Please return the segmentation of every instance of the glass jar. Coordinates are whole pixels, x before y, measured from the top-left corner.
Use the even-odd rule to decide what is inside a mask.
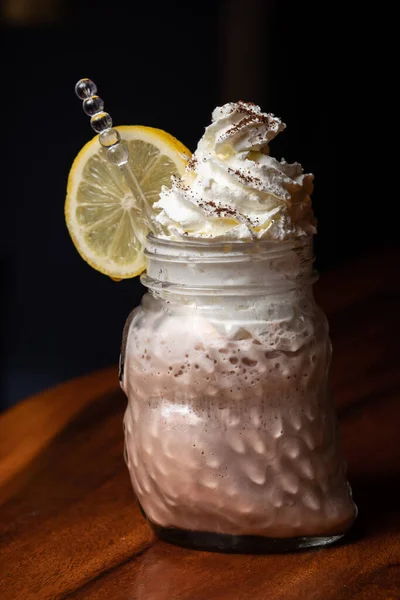
[[[312,240],[308,237],[288,242],[172,242],[149,237],[146,253],[149,268],[141,280],[148,289],[140,306],[132,312],[125,327],[121,359],[121,385],[129,400],[124,419],[126,459],[135,493],[147,519],[162,539],[190,547],[235,551],[284,551],[332,543],[344,535],[357,516],[338,443],[337,424],[328,384],[331,349],[326,318],[313,298]]]

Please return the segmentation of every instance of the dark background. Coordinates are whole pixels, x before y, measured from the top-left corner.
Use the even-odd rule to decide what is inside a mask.
[[[325,3],[254,0],[240,1],[205,0],[194,3],[180,1],[158,2],[109,2],[103,6],[93,2],[50,0],[1,0],[2,108],[1,275],[1,408],[65,379],[117,362],[123,322],[144,291],[138,279],[116,283],[89,268],[78,255],[69,238],[64,222],[63,207],[68,173],[75,155],[92,135],[88,120],[74,94],[74,83],[83,76],[95,81],[115,124],[144,124],[168,130],[193,151],[215,106],[228,101],[251,100],[281,117],[289,127],[272,145],[273,155],[301,162],[305,170],[315,173],[314,209],[320,225],[315,245],[318,268],[321,274],[353,256],[389,242],[392,234],[378,230],[370,237],[360,225],[369,222],[366,197],[355,194],[352,176],[345,180],[345,159],[361,150],[356,138],[351,137],[352,114],[343,109],[350,97],[348,65],[355,58],[344,44],[343,11]],[[356,79],[366,59],[356,44],[357,62]],[[360,172],[354,171],[356,182]]]

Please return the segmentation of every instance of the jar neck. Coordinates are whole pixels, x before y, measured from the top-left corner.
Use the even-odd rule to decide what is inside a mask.
[[[190,295],[255,295],[281,292],[311,285],[315,280],[312,267],[313,263],[312,238],[309,236],[281,242],[256,240],[251,242],[236,241],[228,242],[192,241],[178,242],[161,239],[149,236],[146,244],[147,270],[141,279],[143,284],[155,293],[166,293]]]

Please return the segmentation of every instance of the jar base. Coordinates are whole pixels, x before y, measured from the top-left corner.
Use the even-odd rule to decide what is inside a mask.
[[[187,548],[213,552],[255,554],[271,554],[293,552],[314,548],[328,546],[339,542],[345,535],[345,533],[337,535],[325,536],[310,536],[287,538],[271,538],[259,536],[243,535],[235,535],[183,530],[175,528],[167,528],[161,527],[150,522],[150,524],[158,538],[169,543]]]

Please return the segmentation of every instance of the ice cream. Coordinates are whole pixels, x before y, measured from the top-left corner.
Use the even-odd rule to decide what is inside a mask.
[[[301,165],[297,163],[289,164],[283,160],[279,161],[269,155],[269,144],[286,126],[280,119],[271,114],[263,113],[259,107],[250,103],[229,103],[215,109],[212,116],[212,123],[205,131],[182,179],[174,179],[171,189],[163,188],[159,200],[154,206],[156,213],[155,219],[162,228],[165,237],[173,239],[191,238],[238,239],[244,240],[259,239],[283,240],[315,233],[315,222],[312,210],[310,195],[313,189],[313,174],[304,174]]]

